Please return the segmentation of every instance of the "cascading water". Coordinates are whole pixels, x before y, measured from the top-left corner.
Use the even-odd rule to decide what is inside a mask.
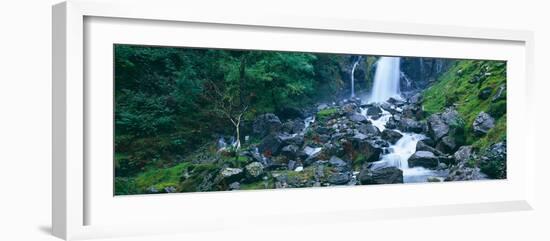
[[[390,97],[400,98],[400,91],[399,82],[400,76],[400,57],[381,57],[378,61],[374,79],[374,83],[370,97],[369,102],[374,102],[379,103],[387,101]]]
[[[355,70],[358,65],[360,61],[361,57],[358,57],[356,61],[354,62],[351,73],[351,79],[350,77],[351,83],[351,94],[350,98],[354,98],[355,97],[354,84],[354,74]]]
[[[397,167],[403,171],[403,178],[405,183],[418,182],[426,182],[429,177],[442,177],[446,175],[440,171],[431,170],[421,167],[416,167],[410,168],[408,164],[408,160],[416,151],[416,146],[419,141],[426,138],[424,135],[414,133],[402,132],[395,130],[403,136],[394,144],[386,148],[383,154],[378,161],[372,163],[370,169],[378,169],[386,167]],[[372,92],[370,96],[369,103],[381,103],[386,102],[391,97],[401,99],[400,92],[400,78],[403,73],[400,70],[400,59],[397,57],[381,57],[377,65]],[[393,115],[389,112],[383,109],[381,115],[374,119],[366,114],[368,109],[361,109],[361,114],[367,117],[373,125],[377,127],[380,131],[384,131],[387,123]],[[391,108],[398,110],[398,108],[392,105]],[[372,108],[379,108],[377,107],[369,107]]]

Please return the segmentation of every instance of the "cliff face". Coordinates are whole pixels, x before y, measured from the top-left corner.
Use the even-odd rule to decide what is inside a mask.
[[[404,92],[408,92],[421,90],[426,88],[432,83],[436,81],[455,61],[451,59],[431,58],[417,57],[402,57],[401,60],[401,69],[402,73],[401,80],[401,90]]]

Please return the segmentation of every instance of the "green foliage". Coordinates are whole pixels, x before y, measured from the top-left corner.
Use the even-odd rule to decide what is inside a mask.
[[[423,105],[424,110],[428,115],[443,111],[445,107],[451,106],[455,106],[460,115],[464,121],[464,127],[462,135],[465,144],[473,144],[477,147],[483,149],[506,135],[506,100],[501,100],[495,103],[492,102],[492,96],[484,100],[479,98],[479,92],[486,88],[496,89],[500,86],[506,83],[506,63],[501,61],[460,60],[454,63],[435,83],[424,92],[423,97],[424,100]],[[481,111],[489,113],[495,118],[497,125],[486,136],[482,137],[475,136],[473,132],[473,122],[476,117]]]
[[[263,51],[246,51],[138,46],[116,44],[114,48],[115,76],[115,152],[125,157],[115,158],[116,174],[120,177],[132,176],[143,171],[149,167],[162,167],[170,164],[157,160],[172,160],[176,155],[184,156],[212,139],[212,134],[235,135],[235,128],[226,114],[234,115],[234,109],[222,109],[232,106],[237,110],[247,106],[242,122],[250,122],[258,114],[275,111],[284,106],[305,106],[314,102],[318,97],[316,89],[334,94],[339,73],[338,62],[342,57],[337,55]]]
[[[332,108],[326,108],[317,112],[316,116],[316,120],[320,121],[324,121],[331,118],[337,114],[338,114],[338,109],[334,107],[330,107]]]
[[[495,118],[499,118],[506,114],[506,101],[499,101],[495,103],[494,103],[489,106],[488,113],[489,114],[493,117]]]

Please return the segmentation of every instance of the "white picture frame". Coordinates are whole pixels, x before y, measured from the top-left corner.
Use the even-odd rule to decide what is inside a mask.
[[[517,130],[523,120],[519,116],[529,116],[531,103],[533,63],[533,34],[527,31],[487,29],[419,24],[311,18],[263,14],[241,14],[218,16],[210,15],[206,9],[194,8],[192,4],[179,1],[148,2],[115,0],[105,1],[70,0],[53,6],[53,166],[52,223],[54,235],[66,240],[131,235],[221,230],[242,225],[263,225],[277,223],[284,225],[303,222],[322,222],[320,216],[330,215],[343,222],[391,218],[524,210],[533,209],[535,162],[533,124],[520,133]],[[113,197],[112,193],[99,191],[111,182],[112,172],[105,171],[112,161],[101,164],[89,160],[90,156],[99,155],[92,143],[108,139],[109,133],[90,140],[90,128],[106,118],[94,110],[95,106],[110,104],[108,97],[105,103],[95,101],[94,95],[108,93],[106,85],[89,84],[86,79],[109,74],[109,65],[94,64],[111,60],[104,47],[118,41],[123,43],[263,49],[366,53],[373,54],[450,57],[491,58],[507,60],[511,67],[508,75],[509,93],[508,111],[513,118],[508,120],[509,174],[508,180],[416,185],[393,185],[312,189],[178,194],[124,197]],[[184,44],[185,31],[196,31],[205,35],[225,31],[224,44],[197,38]],[[331,41],[361,41],[370,38],[376,49],[361,48],[357,43],[341,49],[325,44]],[[334,208],[323,206],[334,197],[347,197],[352,205],[341,208]],[[290,200],[323,200],[306,208],[297,208]],[[292,37],[295,43],[284,41],[268,41],[266,36],[275,37],[279,36]],[[231,34],[259,38],[256,42],[241,41]],[[268,204],[279,204],[268,210],[257,211],[258,203]],[[302,44],[313,38],[327,38],[319,43],[309,45]],[[162,40],[151,36],[166,35],[169,28],[173,38]],[[436,193],[449,194],[439,199],[429,198],[421,199],[416,196],[434,197]],[[174,211],[169,208],[179,205],[194,208]],[[244,208],[238,212],[224,209],[228,205]],[[402,47],[393,49],[383,42],[392,41]],[[357,201],[366,195],[373,195],[377,197],[364,202]],[[406,196],[408,200],[390,201],[401,196]],[[155,34],[140,35],[135,29]],[[431,44],[417,49],[415,43]],[[227,204],[212,208],[220,200]],[[111,33],[125,31],[124,37]],[[91,77],[88,68],[97,70]],[[157,208],[154,213],[146,210],[151,207]],[[87,56],[91,53],[89,48],[93,48],[94,57]],[[104,181],[96,176],[107,176]],[[213,209],[204,211],[201,206]],[[163,213],[161,218],[156,212]]]

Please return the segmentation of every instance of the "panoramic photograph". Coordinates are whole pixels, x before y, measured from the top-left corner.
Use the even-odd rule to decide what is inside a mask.
[[[178,47],[114,44],[114,53],[114,195],[121,195],[323,187],[387,184],[430,183],[507,179],[506,118],[506,61],[344,54]]]

